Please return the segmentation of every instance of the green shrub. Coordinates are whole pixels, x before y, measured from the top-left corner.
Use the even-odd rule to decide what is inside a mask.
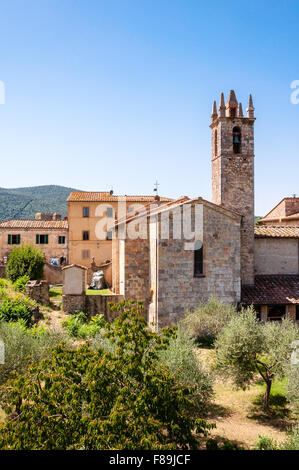
[[[22,246],[14,247],[12,251],[10,252],[6,268],[6,273],[9,279],[14,282],[19,278],[25,275],[29,276],[30,280],[41,279],[43,275],[44,259],[44,255],[41,250],[36,248],[32,245]]]
[[[269,437],[264,435],[265,436],[260,435],[255,447],[256,447],[257,450],[279,450],[277,442]]]
[[[25,293],[26,291],[26,286],[27,284],[30,280],[29,276],[26,274],[23,276],[18,278],[14,284],[16,290],[22,293]]]
[[[33,300],[23,297],[19,295],[13,298],[11,298],[6,295],[3,295],[0,304],[0,322],[4,321],[7,322],[15,322],[22,319],[28,328],[31,323],[32,312],[35,307],[36,309],[36,304]]]
[[[175,338],[170,339],[168,347],[160,353],[160,358],[163,363],[167,365],[172,373],[176,376],[178,381],[182,382],[186,386],[192,389],[193,396],[197,411],[202,410],[207,405],[213,394],[212,381],[210,375],[204,371],[198,358],[196,357],[194,341],[190,339],[180,326],[178,329]]]
[[[282,450],[299,450],[299,424],[298,424],[292,428],[289,434],[287,439],[283,444],[282,448],[284,449]]]
[[[207,345],[211,345],[221,330],[230,320],[235,313],[235,308],[231,305],[220,302],[216,297],[211,297],[207,303],[200,303],[198,307],[192,311],[187,313],[182,322],[188,335],[197,340],[200,344]]]
[[[44,327],[35,326],[30,329],[27,328],[24,322],[20,321],[15,323],[0,322],[0,337],[4,343],[5,347],[5,363],[0,366],[0,383],[6,382],[9,378],[11,373],[15,372],[19,374],[25,373],[30,362],[36,361],[40,361],[46,354],[47,349],[57,344],[62,338],[60,334],[50,331],[46,331]]]
[[[39,364],[30,366],[25,375],[9,382],[0,392],[0,403],[7,416],[5,423],[0,426],[0,449],[47,449],[84,449],[89,450],[124,449],[197,449],[200,443],[199,439],[211,426],[190,412],[194,407],[192,392],[189,388],[182,385],[159,359],[159,352],[167,346],[172,333],[170,329],[163,331],[160,335],[149,330],[140,305],[135,306],[130,301],[124,301],[111,308],[116,309],[120,316],[107,326],[107,336],[114,342],[115,350],[112,354],[100,349],[94,352],[87,343],[77,349],[70,349],[62,345],[55,348],[48,357]]]
[[[87,316],[84,312],[80,312],[65,319],[64,319],[62,323],[64,328],[67,330],[70,336],[78,338],[88,338],[93,337],[101,331],[105,326],[105,322],[102,315],[97,315],[91,318],[89,322]]]

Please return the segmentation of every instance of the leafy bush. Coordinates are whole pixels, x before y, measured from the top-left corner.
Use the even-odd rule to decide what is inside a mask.
[[[41,279],[43,275],[44,259],[44,255],[41,250],[36,248],[31,245],[22,246],[14,247],[12,251],[10,252],[6,268],[6,273],[9,279],[14,282],[19,278],[25,275],[29,276],[30,280],[37,279]]]
[[[277,442],[269,437],[265,435],[260,435],[258,440],[256,444],[256,449],[259,450],[279,450]]]
[[[220,301],[216,297],[211,297],[207,303],[200,303],[196,309],[187,313],[183,321],[184,328],[185,328],[188,335],[205,345],[209,345],[213,343],[216,337],[224,326],[230,321],[235,312],[235,308],[231,305],[226,304]]]
[[[299,450],[299,424],[298,424],[292,428],[287,439],[283,444],[283,450]]]
[[[212,381],[210,375],[202,369],[200,362],[196,356],[194,349],[194,341],[192,341],[182,329],[183,328],[179,326],[176,336],[170,339],[168,347],[160,353],[160,358],[163,363],[167,365],[172,373],[176,376],[178,381],[182,382],[186,386],[191,388],[193,392],[194,403],[196,404],[197,411],[202,410],[207,405],[213,394]]]
[[[80,338],[86,338],[93,337],[101,331],[105,327],[106,323],[103,318],[103,315],[97,315],[93,317],[89,322],[87,316],[84,312],[79,312],[78,314],[72,315],[68,318],[64,319],[62,323],[67,330],[70,336]]]
[[[4,343],[5,347],[5,363],[0,366],[0,383],[6,382],[9,378],[12,372],[16,372],[19,374],[25,373],[30,362],[39,361],[45,356],[46,350],[55,345],[61,341],[61,335],[54,332],[46,331],[44,327],[35,326],[30,329],[27,328],[24,322],[20,321],[15,323],[10,323],[0,322],[0,337]]]
[[[25,293],[26,291],[26,286],[27,284],[30,280],[29,276],[26,274],[23,276],[18,278],[14,284],[16,290],[22,293]]]
[[[36,303],[32,300],[22,296],[18,295],[16,297],[12,298],[6,295],[2,295],[2,298],[0,304],[0,322],[4,321],[7,322],[15,322],[19,320],[23,320],[25,324],[29,327],[31,323],[32,312],[36,307]]]
[[[299,332],[296,326],[290,321],[285,319],[280,323],[269,322],[262,324],[257,321],[255,311],[251,307],[233,316],[231,320],[222,330],[218,336],[215,344],[218,362],[221,369],[234,380],[235,384],[239,387],[244,388],[249,385],[258,372],[266,384],[266,389],[264,399],[264,405],[267,410],[269,407],[269,400],[272,383],[275,378],[282,378],[286,375],[287,367],[292,352],[291,347],[292,342],[298,338]]]
[[[256,449],[261,450],[299,450],[299,423],[289,431],[288,435],[287,440],[279,444],[274,440],[266,436],[259,436],[259,439],[256,445]]]
[[[140,305],[135,306],[127,300],[114,306],[121,316],[107,326],[107,336],[115,345],[115,352],[109,353],[100,348],[95,353],[87,343],[77,349],[70,349],[63,345],[56,347],[47,358],[37,365],[32,365],[24,376],[14,380],[0,390],[0,402],[7,416],[6,422],[0,426],[0,449],[141,449],[196,449],[199,444],[199,436],[205,433],[211,426],[188,411],[194,408],[193,398],[191,390],[179,383],[166,366],[161,364],[158,353],[168,345],[172,330],[165,330],[159,335],[149,330],[143,317]]]

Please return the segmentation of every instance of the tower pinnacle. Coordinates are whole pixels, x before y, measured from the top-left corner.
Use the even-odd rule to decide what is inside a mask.
[[[253,105],[253,101],[251,93],[249,96],[248,107],[246,111],[247,111],[247,117],[252,118],[254,118],[254,113],[255,109]]]
[[[216,101],[213,102],[212,111],[211,118],[213,122],[216,118],[217,119],[218,116],[217,112]]]
[[[219,112],[219,117],[225,117],[225,104],[224,95],[225,94],[221,93],[220,101]]]

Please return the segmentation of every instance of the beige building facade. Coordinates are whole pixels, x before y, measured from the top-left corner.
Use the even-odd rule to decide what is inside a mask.
[[[65,264],[68,260],[68,222],[65,220],[43,220],[41,218],[33,220],[9,220],[0,223],[0,261],[5,262],[12,249],[16,246],[30,244],[42,250],[45,256],[45,260],[49,263],[54,262],[59,264],[64,259]]]

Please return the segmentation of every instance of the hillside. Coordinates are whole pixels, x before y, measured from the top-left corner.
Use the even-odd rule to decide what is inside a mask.
[[[0,188],[0,221],[11,219],[27,219],[34,218],[36,212],[59,212],[63,217],[67,215],[67,196],[75,189],[66,187],[54,185],[46,185],[44,186],[40,186],[8,189],[4,188]]]

